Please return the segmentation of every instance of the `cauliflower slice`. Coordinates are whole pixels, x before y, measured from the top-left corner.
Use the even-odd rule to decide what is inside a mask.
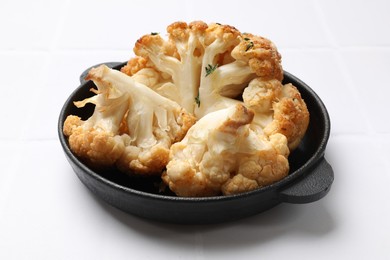
[[[203,30],[207,28],[207,25],[201,24],[190,26],[183,22],[176,22],[166,28],[169,34],[169,41],[164,40],[160,35],[156,34],[145,35],[138,40],[134,48],[134,52],[149,62],[138,66],[141,68],[152,67],[164,74],[161,84],[154,88],[157,92],[178,103],[188,111],[192,113],[194,108],[195,98],[198,93],[199,79],[201,64],[201,46],[199,42],[200,36]],[[129,71],[125,67],[122,71]],[[130,61],[131,64],[136,61]],[[131,75],[135,74],[134,71]]]
[[[259,135],[249,127],[254,117],[253,111],[240,104],[228,108],[209,113],[192,126],[183,140],[171,146],[170,159],[166,171],[162,177],[171,190],[180,196],[208,196],[234,194],[252,190],[272,183],[279,180],[287,175],[289,168],[287,157],[289,153],[287,146],[287,139],[281,134],[272,135],[269,139],[264,135]]]
[[[80,107],[88,103],[92,103],[96,105],[94,113],[88,120],[84,121],[74,116],[69,116],[66,120],[64,126],[64,134],[69,137],[69,143],[72,150],[79,156],[87,159],[98,165],[111,165],[116,164],[121,171],[133,174],[160,174],[167,163],[171,144],[182,139],[191,125],[195,122],[194,117],[190,115],[175,102],[163,97],[144,85],[134,80],[122,72],[110,69],[105,64],[91,70],[86,78],[93,81],[98,88],[97,95],[80,102],[75,102],[76,106]]]

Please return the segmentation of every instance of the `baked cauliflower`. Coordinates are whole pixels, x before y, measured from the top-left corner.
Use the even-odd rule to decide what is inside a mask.
[[[161,174],[164,182],[179,196],[209,196],[221,194],[235,194],[268,185],[279,180],[288,174],[288,154],[298,146],[306,131],[309,121],[309,112],[298,90],[291,84],[282,85],[283,75],[281,57],[275,45],[268,39],[248,33],[242,33],[232,26],[215,23],[207,24],[201,21],[189,22],[175,22],[167,27],[167,38],[155,33],[144,35],[136,42],[133,50],[136,56],[132,58],[118,72],[102,66],[91,70],[86,78],[94,81],[97,88],[93,97],[75,103],[79,108],[90,102],[96,105],[94,114],[85,121],[71,114],[64,123],[64,134],[69,137],[70,147],[75,154],[95,165],[117,166],[123,172],[142,175]]]

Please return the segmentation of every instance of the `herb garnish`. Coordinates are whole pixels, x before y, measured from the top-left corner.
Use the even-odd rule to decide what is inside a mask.
[[[247,43],[246,50],[244,51],[247,51],[253,47],[254,45],[255,44],[251,41],[248,45]]]
[[[195,101],[199,108],[200,106],[200,101],[199,92],[198,94],[195,98]]]
[[[216,70],[216,69],[218,65],[219,64],[217,64],[213,66],[211,64],[207,64],[209,65],[205,67],[206,73],[206,77]]]
[[[155,36],[153,35],[158,35],[160,33],[156,32],[151,32],[151,35]]]

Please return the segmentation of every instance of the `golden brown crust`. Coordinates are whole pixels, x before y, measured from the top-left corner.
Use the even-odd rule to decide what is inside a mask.
[[[157,145],[148,150],[143,150],[135,146],[127,146],[124,152],[121,157],[116,163],[117,166],[121,171],[130,175],[140,175],[144,176],[161,175],[162,171],[168,163],[169,155],[169,146],[161,145]]]
[[[232,47],[236,46],[239,42],[239,37],[241,34],[235,27],[227,25],[211,24],[210,24],[205,32],[204,37],[204,42],[207,47],[209,45],[217,39],[223,40],[225,43],[229,43]]]
[[[96,166],[110,166],[114,164],[121,156],[124,150],[124,145],[120,139],[103,132],[99,132],[95,130],[85,131],[81,126],[74,129],[72,133],[69,137],[69,145],[71,149],[75,154],[81,158],[90,162]]]
[[[189,28],[193,31],[201,33],[203,33],[207,30],[208,26],[205,22],[201,21],[194,21],[190,23],[189,24]]]
[[[241,174],[237,174],[227,181],[221,188],[223,194],[226,195],[230,195],[237,194],[250,191],[259,188],[259,186],[255,180],[247,178]]]
[[[309,112],[306,105],[299,92],[292,84],[288,84],[284,86],[284,97],[281,98],[279,102],[275,102],[273,106],[274,114],[272,123],[265,128],[264,131],[267,135],[271,135],[276,133],[280,133],[286,136],[288,140],[290,150],[294,150],[298,146],[306,131],[309,123],[310,117]]]
[[[173,23],[167,27],[167,32],[169,33],[170,37],[175,38],[180,41],[187,41],[188,39],[188,30],[189,26],[184,22],[176,22],[174,23]]]
[[[264,80],[276,79],[281,81],[283,78],[283,70],[281,64],[281,56],[277,50],[276,46],[269,40],[263,37],[250,34],[244,34],[238,46],[233,50],[232,55],[235,59],[240,60],[247,62],[249,66],[252,70],[257,76]]]
[[[77,116],[71,115],[69,115],[66,119],[63,126],[63,131],[64,135],[69,137],[74,131],[74,130],[82,124],[81,118]]]
[[[173,141],[173,142],[177,142],[183,139],[186,134],[190,128],[191,127],[196,123],[196,118],[192,115],[188,113],[183,109],[181,109],[178,116],[177,121],[178,125],[181,127],[179,131],[175,133],[175,137]]]
[[[121,72],[122,72],[130,76],[134,75],[135,74],[139,71],[144,68],[149,68],[153,66],[148,65],[148,61],[146,58],[138,56],[136,56],[128,61],[126,65],[121,68]]]
[[[246,107],[240,104],[239,104],[233,115],[230,116],[229,120],[227,120],[217,129],[222,132],[233,134],[236,132],[239,127],[244,125],[249,124],[252,122],[254,116],[254,112]]]

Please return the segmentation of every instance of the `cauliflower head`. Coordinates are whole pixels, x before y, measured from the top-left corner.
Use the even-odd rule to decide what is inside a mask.
[[[132,58],[118,72],[103,66],[92,69],[86,77],[96,83],[95,96],[75,103],[79,108],[90,102],[96,105],[93,115],[85,121],[76,116],[69,116],[64,123],[64,134],[69,137],[70,147],[75,154],[96,165],[109,166],[114,165],[126,173],[146,175],[159,174],[172,191],[181,196],[205,196],[234,194],[265,186],[277,181],[287,175],[289,170],[288,154],[298,146],[305,133],[309,123],[309,113],[305,103],[296,87],[291,84],[282,84],[283,72],[280,55],[275,45],[268,39],[248,33],[242,33],[232,26],[215,23],[207,24],[201,21],[195,21],[190,23],[176,22],[167,27],[167,38],[155,33],[145,35],[138,39],[133,49],[136,56]]]
[[[69,116],[64,123],[64,134],[69,137],[69,146],[75,154],[91,162],[95,165],[107,166],[116,165],[121,171],[133,174],[160,174],[168,162],[169,150],[172,143],[181,140],[191,125],[195,122],[195,118],[174,102],[158,94],[146,86],[134,80],[126,74],[111,69],[104,65],[89,70],[87,78],[95,83],[97,90],[93,90],[97,95],[75,103],[76,107],[82,107],[88,102],[96,105],[93,115],[85,121],[76,116]]]
[[[278,133],[270,136],[260,135],[251,129],[250,125],[254,117],[254,112],[241,104],[237,104],[228,108],[209,113],[192,126],[183,140],[171,146],[170,160],[168,164],[167,169],[162,178],[168,185],[170,189],[180,196],[208,196],[236,194],[268,185],[288,175],[289,166],[287,158],[289,151],[286,137]]]

